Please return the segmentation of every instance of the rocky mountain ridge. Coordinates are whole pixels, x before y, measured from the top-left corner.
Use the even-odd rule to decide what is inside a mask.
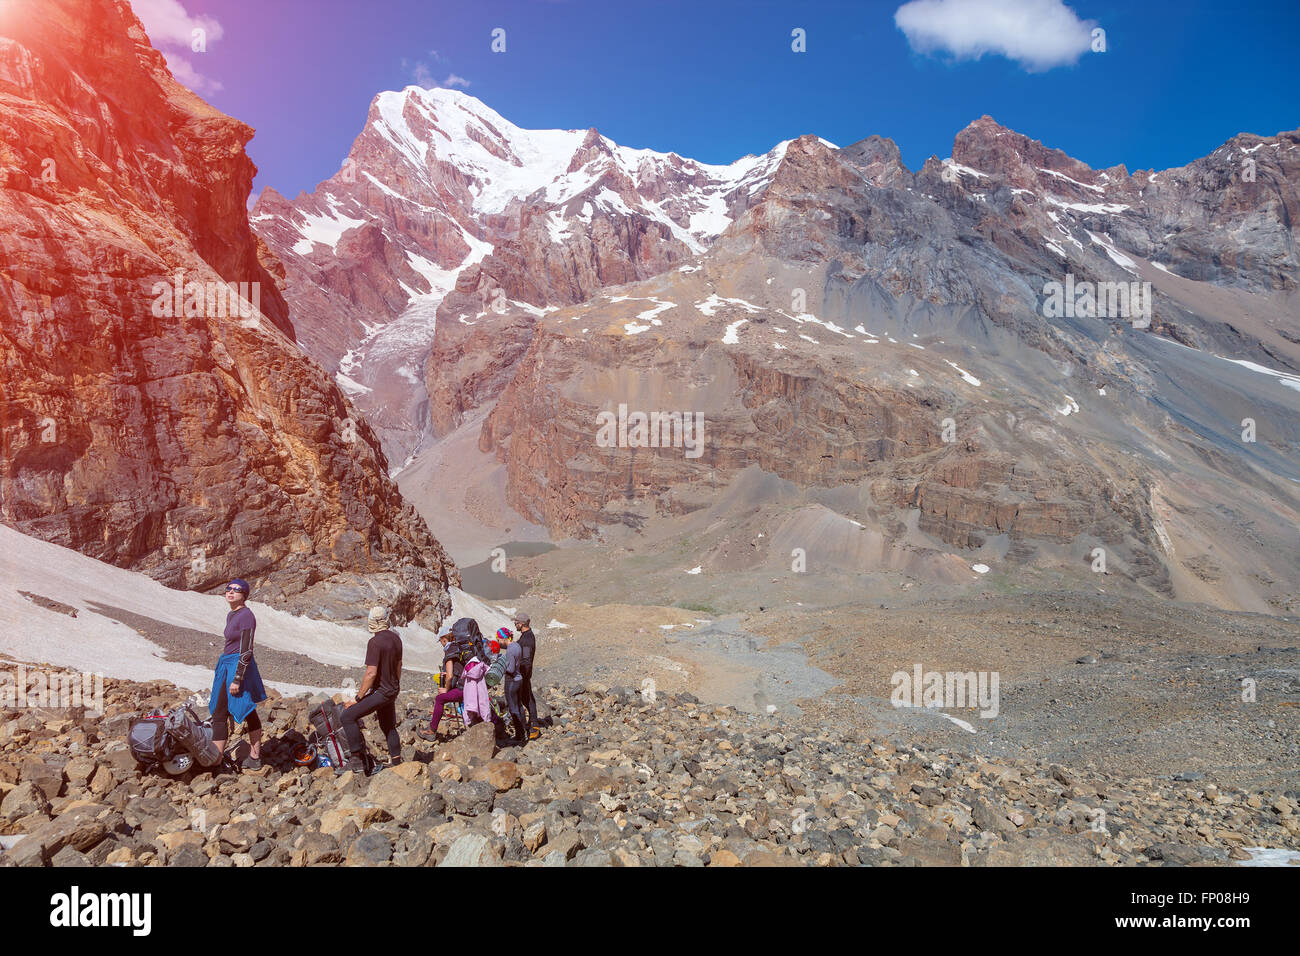
[[[593,535],[613,523],[637,528],[754,465],[803,487],[859,486],[863,517],[893,545],[964,552],[973,560],[1087,562],[1097,546],[1133,580],[1164,595],[1200,594],[1217,527],[1296,512],[1295,370],[1300,369],[1295,224],[1300,133],[1238,137],[1187,167],[1162,171],[1098,170],[983,117],[956,135],[952,157],[907,170],[894,142],[876,135],[841,149],[808,135],[727,167],[703,167],[675,156],[624,149],[591,131],[523,131],[463,92],[410,90],[379,95],[341,173],[288,206],[270,193],[254,224],[288,263],[290,299],[329,287],[296,260],[300,253],[337,276],[359,267],[393,278],[392,257],[436,263],[387,325],[365,327],[362,349],[340,321],[325,320],[341,377],[401,456],[487,412],[478,446],[504,465],[508,506],[557,535]],[[594,417],[624,401],[659,410],[665,393],[708,420],[718,443],[699,461],[666,449],[594,448]],[[1188,567],[1174,557],[1167,460],[1220,488],[1214,505],[1201,507]],[[1088,309],[1056,315],[1048,301],[1052,287],[1091,289]],[[396,307],[342,290],[332,315],[362,306],[371,321]],[[1096,425],[1076,428],[1088,394],[1112,407]],[[1268,441],[1241,442],[1241,419],[1269,421]],[[1249,584],[1245,607],[1283,600],[1272,585]],[[1284,547],[1266,579],[1289,575],[1296,554]],[[1217,362],[1221,355],[1264,377],[1253,383]],[[1171,354],[1169,341],[1198,351],[1203,358]]]
[[[1296,377],[1295,240],[1289,209],[1296,195],[1295,134],[1282,134],[1245,147],[1260,158],[1254,181],[1230,187],[1227,199],[1208,204],[1197,198],[1207,177],[1224,183],[1234,156],[1221,154],[1167,176],[1150,210],[1124,204],[1140,189],[1115,171],[1098,173],[984,119],[959,136],[956,153],[991,169],[934,161],[913,176],[900,166],[891,143],[874,139],[836,151],[810,136],[792,142],[767,189],[696,262],[529,322],[507,315],[496,324],[518,369],[491,367],[494,401],[479,442],[508,469],[507,500],[518,513],[564,534],[590,535],[613,523],[639,527],[653,516],[671,514],[686,488],[723,485],[752,464],[803,487],[857,485],[856,521],[915,547],[955,549],[982,563],[1087,565],[1100,547],[1113,570],[1167,596],[1205,594],[1197,568],[1232,532],[1224,517],[1261,527],[1300,516]],[[691,461],[677,448],[598,447],[594,421],[621,403],[644,410],[687,409],[705,415],[714,436],[704,457]],[[1182,218],[1187,248],[1203,249],[1210,233],[1219,245],[1213,282],[1141,259],[1128,238]],[[1064,288],[1123,289],[1131,315],[1054,314],[1047,304],[1053,282]],[[1281,528],[1261,557],[1285,578],[1298,568]],[[1286,600],[1268,573],[1240,590],[1282,609]],[[1197,500],[1180,495],[1174,474],[1194,476]],[[1267,419],[1271,438],[1260,443],[1241,428]],[[1176,239],[1143,250],[1181,259]],[[1180,529],[1195,540],[1178,542],[1166,526],[1197,511]],[[471,406],[479,389],[456,392],[456,408]]]
[[[385,379],[420,376],[433,337],[434,313],[441,324],[471,326],[490,314],[522,309],[535,319],[551,306],[582,301],[604,287],[656,275],[704,249],[762,189],[782,156],[785,143],[761,157],[747,157],[729,166],[710,166],[672,154],[620,146],[593,130],[523,130],[463,91],[414,87],[378,94],[339,174],[291,202],[268,188],[250,214],[252,223],[287,268],[286,296],[292,301],[306,352],[333,370],[396,448],[410,452],[424,424],[421,405],[396,401]],[[435,411],[434,432],[442,435],[444,423]]]

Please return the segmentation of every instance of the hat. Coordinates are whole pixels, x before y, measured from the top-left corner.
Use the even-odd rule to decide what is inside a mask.
[[[516,624],[526,625],[530,625],[530,619],[528,614],[522,612],[518,612],[514,615],[513,619]]]
[[[231,580],[227,586],[227,588],[237,587],[247,598],[251,592],[251,588],[247,581],[243,579],[236,578]]]
[[[368,628],[370,632],[375,633],[389,628],[390,624],[387,610],[380,606],[374,606],[369,613]]]
[[[496,639],[500,642],[504,643],[513,639],[513,633],[509,628],[503,627],[496,632]]]

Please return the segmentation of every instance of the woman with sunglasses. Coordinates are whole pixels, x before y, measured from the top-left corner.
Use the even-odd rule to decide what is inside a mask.
[[[224,634],[224,650],[216,666],[209,707],[212,718],[213,742],[224,753],[229,732],[228,717],[245,724],[250,742],[250,753],[240,766],[247,770],[260,770],[261,721],[256,712],[256,705],[267,698],[253,653],[256,618],[246,602],[250,592],[250,585],[244,579],[234,579],[226,586],[225,595],[229,608]]]

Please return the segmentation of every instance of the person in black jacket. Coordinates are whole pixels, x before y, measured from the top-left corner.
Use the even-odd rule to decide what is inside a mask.
[[[355,701],[343,712],[342,723],[351,755],[345,769],[365,773],[365,762],[362,756],[364,745],[360,724],[361,717],[376,713],[381,730],[385,733],[391,766],[401,763],[401,741],[398,733],[395,703],[399,693],[402,667],[402,641],[391,628],[387,612],[381,607],[374,607],[369,614],[368,629],[373,634],[368,643],[365,661],[366,671]]]
[[[538,710],[532,686],[532,679],[536,648],[536,637],[531,628],[529,615],[519,611],[514,617],[514,621],[518,635],[517,641],[521,649],[521,664],[520,669],[522,684],[519,690],[520,704],[528,710],[529,724],[528,736],[530,740],[540,737]]]

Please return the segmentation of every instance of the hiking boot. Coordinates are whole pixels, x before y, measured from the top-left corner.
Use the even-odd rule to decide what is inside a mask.
[[[240,768],[247,771],[256,771],[262,769],[262,763],[259,758],[250,756],[241,761]]]
[[[539,727],[531,727],[528,736],[528,740],[535,740],[540,738],[541,734]]]
[[[435,732],[426,727],[419,727],[416,731],[418,737],[423,740],[429,742],[439,742],[442,738],[441,732]]]
[[[364,775],[366,771],[365,761],[360,756],[352,756],[347,760],[342,769],[343,772],[351,771],[355,773]]]

